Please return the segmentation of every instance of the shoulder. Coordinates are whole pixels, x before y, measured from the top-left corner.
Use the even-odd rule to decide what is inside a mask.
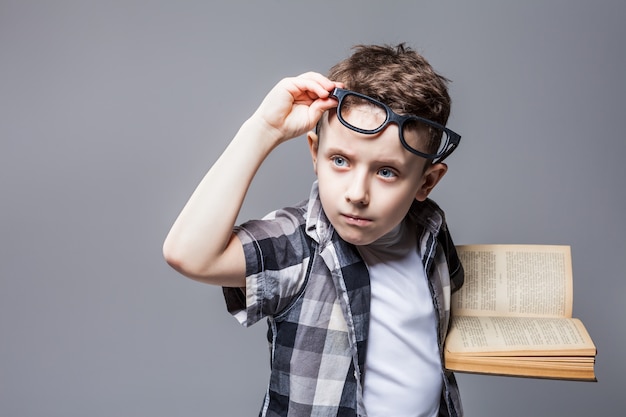
[[[446,221],[445,214],[443,210],[437,203],[430,199],[427,199],[421,202],[415,202],[410,209],[409,216],[419,225],[423,227],[434,236],[436,236],[437,251],[442,253],[448,268],[452,290],[454,291],[462,286],[464,279],[464,271],[454,243]]]
[[[422,201],[415,200],[411,206],[408,215],[411,220],[416,224],[427,228],[431,232],[436,234],[441,226],[445,226],[445,214],[442,208],[437,203],[430,199],[427,199]]]

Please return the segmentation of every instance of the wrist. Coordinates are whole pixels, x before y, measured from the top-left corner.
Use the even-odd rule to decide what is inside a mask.
[[[282,133],[268,124],[261,117],[252,116],[242,124],[233,141],[233,145],[237,146],[241,150],[245,149],[246,152],[250,152],[258,156],[266,156],[283,141]]]
[[[255,141],[257,145],[264,146],[271,150],[287,139],[282,131],[268,123],[263,117],[253,114],[250,118],[245,121],[240,130],[242,132],[248,137]]]

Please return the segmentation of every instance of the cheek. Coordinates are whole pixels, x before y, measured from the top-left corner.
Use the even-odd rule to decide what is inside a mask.
[[[338,186],[338,182],[341,179],[337,175],[329,165],[327,161],[319,160],[315,166],[315,173],[317,177],[318,181],[325,189],[326,193],[332,193]]]
[[[333,203],[337,198],[338,190],[339,188],[333,178],[328,176],[324,169],[319,169],[317,172],[317,177],[319,193],[322,204],[326,206],[329,203]]]
[[[390,217],[395,219],[404,217],[415,200],[415,194],[410,190],[403,190],[402,192],[394,193],[385,193],[377,200],[382,210]]]

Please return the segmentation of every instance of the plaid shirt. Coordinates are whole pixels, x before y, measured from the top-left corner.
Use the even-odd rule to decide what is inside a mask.
[[[334,416],[366,416],[362,395],[362,386],[369,322],[370,288],[367,268],[355,247],[342,240],[332,228],[321,207],[316,183],[313,184],[310,199],[294,207],[278,210],[262,220],[250,221],[237,228],[236,233],[243,245],[246,261],[246,289],[223,288],[228,310],[246,327],[266,317],[269,325],[268,338],[271,344],[271,372],[270,381],[260,416],[265,417]],[[420,250],[438,320],[438,340],[443,364],[443,346],[450,318],[450,294],[463,284],[463,270],[446,226],[443,213],[433,201],[414,202],[409,213],[417,227]],[[442,369],[443,387],[440,410],[440,416],[462,416],[462,411],[456,380],[451,372]]]

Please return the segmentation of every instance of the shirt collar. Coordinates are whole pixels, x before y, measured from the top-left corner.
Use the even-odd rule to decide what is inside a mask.
[[[319,195],[318,182],[316,179],[312,185],[308,202],[306,217],[306,233],[315,241],[319,244],[327,242],[331,239],[334,229],[332,225],[324,213]]]

